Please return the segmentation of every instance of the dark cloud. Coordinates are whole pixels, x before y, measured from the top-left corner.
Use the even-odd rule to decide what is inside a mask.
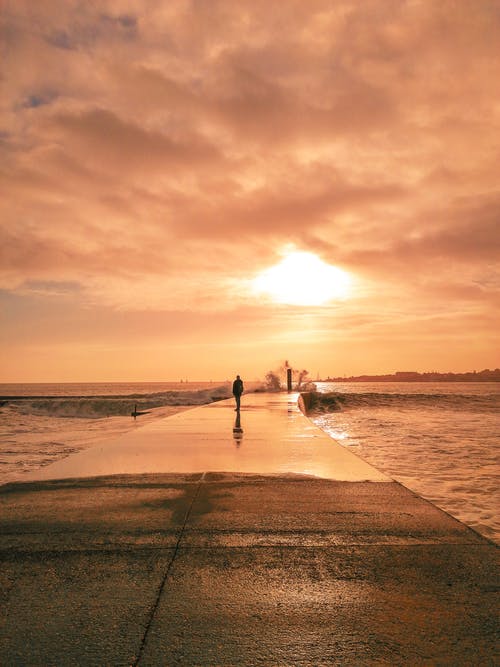
[[[46,41],[51,45],[59,49],[68,50],[73,50],[77,48],[78,43],[76,40],[72,39],[68,32],[60,30],[57,30],[46,36]]]
[[[130,40],[136,38],[138,30],[138,21],[136,16],[128,14],[95,13],[91,5],[85,7],[80,3],[76,13],[72,15],[71,3],[68,3],[68,8],[57,15],[53,14],[49,18],[60,25],[57,28],[42,32],[44,40],[50,45],[58,49],[69,51],[81,49],[87,49],[97,46],[101,40]]]
[[[176,140],[161,132],[148,130],[136,124],[124,121],[112,112],[100,109],[96,109],[78,115],[60,114],[54,117],[52,125],[56,132],[61,131],[65,136],[68,143],[84,153],[87,159],[117,167],[125,165],[127,169],[165,169],[182,166],[189,167],[193,162],[217,160],[218,154],[216,148],[194,134],[189,142]]]
[[[22,106],[26,108],[35,108],[49,104],[57,98],[57,94],[49,92],[43,93],[34,93],[28,96],[25,100]]]
[[[107,14],[103,14],[99,17],[105,25],[122,30],[130,35],[136,35],[138,25],[138,21],[136,16],[129,14],[123,14],[114,16]]]

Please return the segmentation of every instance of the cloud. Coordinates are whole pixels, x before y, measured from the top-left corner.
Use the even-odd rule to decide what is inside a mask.
[[[78,154],[97,169],[108,171],[125,168],[129,175],[138,171],[150,176],[152,172],[159,170],[188,168],[193,164],[217,162],[218,156],[216,148],[193,133],[189,142],[176,140],[164,133],[145,129],[136,124],[124,121],[109,111],[95,109],[78,115],[66,114],[58,114],[51,120],[50,127],[54,131],[55,139],[63,142],[67,149]]]
[[[416,221],[412,231],[402,237],[397,238],[380,248],[353,250],[345,259],[355,265],[378,268],[383,272],[390,271],[396,272],[401,271],[401,267],[408,264],[421,271],[432,269],[432,276],[441,271],[447,274],[461,266],[457,274],[459,278],[463,277],[464,265],[470,270],[475,268],[479,273],[483,273],[486,266],[496,264],[500,248],[500,240],[498,234],[498,222],[500,210],[500,194],[471,197],[460,197],[445,206],[425,212],[429,225],[423,225]]]
[[[1,276],[4,286],[13,290],[55,282],[81,285],[81,299],[115,308],[230,310],[246,303],[242,287],[257,271],[275,262],[286,243],[314,251],[363,279],[372,294],[384,288],[408,294],[417,275],[415,298],[425,303],[432,284],[441,298],[467,302],[491,296],[497,239],[498,199],[495,166],[499,151],[497,81],[500,77],[497,33],[500,20],[495,3],[398,1],[287,3],[249,2],[180,2],[149,4],[116,1],[94,4],[71,2],[9,3],[4,16],[6,97],[2,112],[3,135]]]

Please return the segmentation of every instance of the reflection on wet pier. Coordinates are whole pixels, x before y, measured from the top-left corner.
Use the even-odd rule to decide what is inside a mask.
[[[243,436],[243,430],[241,426],[241,413],[238,409],[236,416],[233,428],[233,433],[234,443],[236,447],[240,447]]]

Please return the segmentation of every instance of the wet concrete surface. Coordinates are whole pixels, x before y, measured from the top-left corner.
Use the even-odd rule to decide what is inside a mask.
[[[138,475],[12,484],[0,488],[2,624],[0,630],[1,665],[498,665],[498,547],[395,482],[343,482],[287,475],[206,474],[188,475]]]
[[[220,471],[272,474],[308,474],[325,478],[349,481],[389,481],[388,477],[337,443],[302,414],[297,404],[298,394],[282,394],[256,393],[243,396],[241,413],[235,413],[233,399],[217,402],[154,421],[114,439],[109,440],[23,476],[22,480],[41,480],[121,474],[164,473],[170,472],[181,473]]]

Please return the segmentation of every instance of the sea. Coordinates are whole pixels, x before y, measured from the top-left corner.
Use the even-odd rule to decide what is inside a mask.
[[[491,540],[500,543],[499,486],[500,383],[454,383],[448,382],[402,383],[318,382],[307,388],[313,391],[314,405],[308,417],[343,446]],[[0,484],[22,480],[24,474],[152,421],[195,406],[230,397],[230,382],[219,382],[9,384],[0,384]],[[261,383],[252,383],[250,390],[262,389]],[[131,416],[133,412],[142,413],[135,419]]]
[[[380,470],[495,542],[500,543],[500,475],[500,383],[408,382],[383,382],[375,383],[347,382],[329,383],[317,383],[316,405],[310,415],[314,422],[338,442]]]

